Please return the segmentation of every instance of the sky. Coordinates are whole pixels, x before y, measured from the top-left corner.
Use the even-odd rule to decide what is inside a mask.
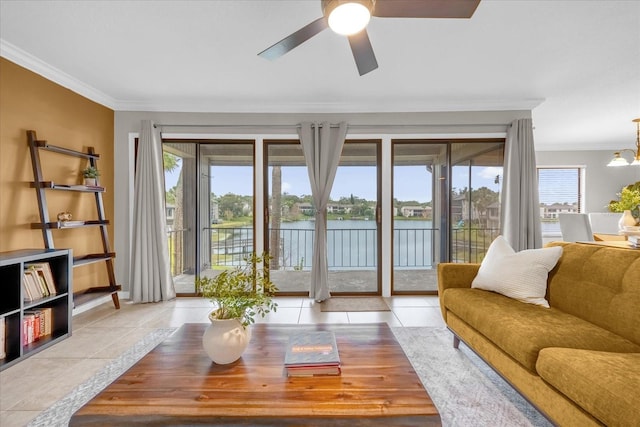
[[[330,197],[335,200],[352,195],[372,201],[376,199],[376,167],[346,166],[338,168]],[[394,198],[403,201],[413,200],[424,203],[432,200],[431,187],[431,175],[424,166],[404,166],[394,168],[394,179],[396,184],[394,190]],[[252,168],[241,166],[216,166],[211,170],[212,187],[214,194],[219,195],[229,193],[244,195],[252,195]],[[282,192],[299,196],[311,194],[307,169],[301,165],[297,167],[283,167],[282,172]],[[494,191],[499,192],[499,185],[495,183],[496,175],[502,176],[502,168],[490,167],[473,167],[472,172],[472,187],[479,188],[484,186]],[[468,187],[468,168],[454,168],[453,175],[453,186],[458,189]],[[176,185],[179,173],[179,168],[165,175],[166,185],[169,189]]]

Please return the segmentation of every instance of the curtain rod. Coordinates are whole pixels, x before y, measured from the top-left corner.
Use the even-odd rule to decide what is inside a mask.
[[[284,124],[280,125],[274,124],[264,124],[260,125],[254,124],[159,124],[154,124],[154,128],[161,127],[184,127],[189,128],[193,127],[208,128],[292,128],[297,129],[302,126],[299,124]],[[382,124],[360,125],[347,125],[349,129],[360,128],[396,127],[501,127],[499,126],[510,127],[512,123],[477,123],[475,124],[466,123],[462,124]],[[329,127],[336,128],[340,125],[331,123]]]

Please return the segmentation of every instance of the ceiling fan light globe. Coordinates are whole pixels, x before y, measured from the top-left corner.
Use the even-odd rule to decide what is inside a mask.
[[[363,30],[367,25],[371,16],[371,12],[364,4],[356,2],[338,4],[331,12],[328,17],[328,23],[330,28],[335,32],[342,35],[350,35],[355,34]]]

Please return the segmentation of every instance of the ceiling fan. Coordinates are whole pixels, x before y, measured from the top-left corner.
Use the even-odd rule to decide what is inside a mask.
[[[323,16],[310,23],[261,52],[257,55],[273,61],[329,27],[337,33],[347,36],[360,76],[378,68],[378,64],[366,30],[367,25],[371,16],[386,18],[471,18],[481,0],[321,0]]]

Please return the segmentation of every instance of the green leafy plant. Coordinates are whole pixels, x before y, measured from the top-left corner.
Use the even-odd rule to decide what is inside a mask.
[[[620,193],[617,193],[619,200],[612,200],[608,206],[610,212],[623,212],[626,210],[630,210],[633,216],[637,218],[640,214],[640,181],[636,182],[636,183],[623,187]]]
[[[244,264],[230,270],[224,270],[215,277],[197,277],[195,281],[196,291],[204,297],[212,301],[217,308],[210,315],[216,319],[239,319],[245,327],[254,323],[256,314],[263,317],[268,313],[277,309],[277,304],[272,299],[278,288],[269,280],[269,261],[271,257],[266,252],[259,256],[254,253],[244,258]]]
[[[96,167],[90,166],[86,168],[82,171],[82,173],[84,178],[96,178],[100,176],[100,173]]]

